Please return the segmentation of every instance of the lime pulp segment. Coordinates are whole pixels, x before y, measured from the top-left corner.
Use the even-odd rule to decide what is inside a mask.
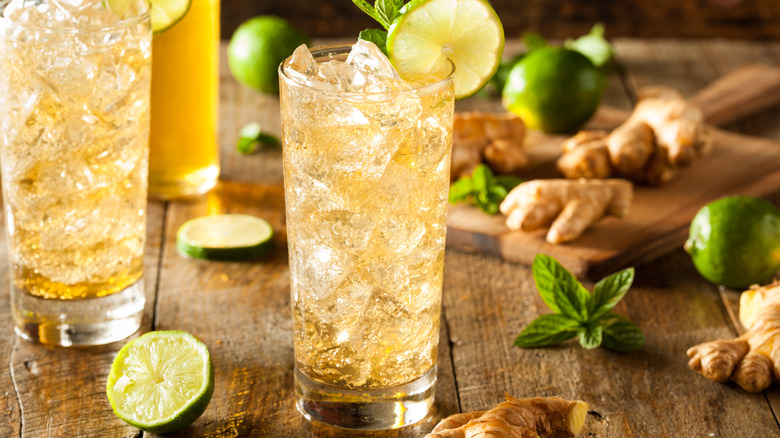
[[[168,29],[178,22],[186,15],[190,8],[192,0],[148,0],[149,13],[153,32],[158,33]],[[105,0],[106,6],[120,18],[129,18],[132,12],[133,6],[138,7],[138,3],[143,0]]]
[[[461,99],[476,93],[489,81],[497,69],[503,52],[504,34],[500,20],[488,2],[484,0],[414,0],[402,8],[402,16],[390,27],[387,45],[391,60],[401,76],[408,81],[417,82],[431,77],[444,78],[450,73],[451,67],[448,60],[455,66],[454,79],[456,99]]]
[[[196,258],[216,260],[243,260],[255,258],[267,253],[272,244],[273,230],[269,223],[254,216],[239,214],[220,214],[193,219],[186,222],[180,227],[177,236],[177,248],[182,255]]]
[[[213,393],[214,377],[213,367],[208,350],[205,345],[192,335],[179,331],[160,331],[148,333],[130,342],[121,349],[113,363],[108,377],[107,394],[115,414],[123,420],[143,430],[153,432],[167,432],[180,430],[193,422],[202,414],[209,402]]]

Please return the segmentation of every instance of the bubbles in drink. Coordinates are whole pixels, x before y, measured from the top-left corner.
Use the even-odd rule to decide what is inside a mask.
[[[437,92],[421,92],[400,79],[387,58],[372,42],[358,41],[347,58],[315,60],[304,45],[297,49],[283,72],[297,86],[283,80],[283,107],[285,184],[297,361],[310,377],[328,383],[366,388],[390,387],[414,380],[429,370],[435,362],[442,278],[449,165],[453,103],[451,87]]]
[[[151,31],[147,22],[137,20],[124,25],[116,24],[119,19],[101,0],[12,0],[3,10],[4,21],[0,21],[0,31],[5,33],[0,50],[0,80],[5,88],[0,94],[0,126],[5,134],[0,139],[10,249],[14,266],[14,282],[29,293],[54,298],[81,298],[116,292],[136,281],[142,272],[148,144],[148,97],[151,72]]]

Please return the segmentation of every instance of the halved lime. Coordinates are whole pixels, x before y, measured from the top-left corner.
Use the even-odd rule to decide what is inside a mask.
[[[114,413],[124,421],[144,431],[156,433],[165,433],[181,430],[193,422],[204,412],[212,397],[214,386],[214,368],[207,347],[192,335],[182,331],[154,331],[146,334],[128,343],[120,350],[111,367],[107,382],[106,392]]]
[[[272,246],[273,228],[264,220],[253,216],[240,214],[220,214],[192,219],[184,223],[177,232],[177,248],[180,254],[194,258],[214,260],[244,260],[253,259],[266,254]]]
[[[159,33],[171,27],[183,18],[189,10],[191,5],[192,0],[148,0],[151,25],[154,33]],[[138,0],[105,0],[109,8],[118,16],[122,18],[128,18],[129,12],[138,2]]]
[[[443,78],[451,71],[448,59],[455,65],[454,81],[455,97],[461,99],[476,93],[489,81],[498,68],[504,45],[504,34],[500,19],[486,0],[414,0],[402,8],[401,15],[391,27],[388,34],[387,47],[391,60],[400,75],[408,81],[417,82],[430,77]]]

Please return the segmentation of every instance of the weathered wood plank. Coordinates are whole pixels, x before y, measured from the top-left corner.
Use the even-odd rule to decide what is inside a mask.
[[[512,346],[512,341],[521,329],[539,315],[549,311],[535,290],[529,269],[477,255],[452,251],[447,254],[447,291],[444,302],[451,329],[455,370],[463,411],[486,409],[500,402],[505,390],[516,397],[554,395],[585,400],[591,405],[584,436],[613,437],[635,437],[723,436],[771,436],[779,431],[762,395],[750,395],[727,386],[710,382],[688,370],[685,348],[709,338],[731,335],[718,294],[702,280],[693,275],[691,262],[682,251],[638,269],[635,285],[617,311],[637,323],[647,337],[647,344],[635,353],[621,354],[601,349],[586,351],[573,340],[551,348],[523,350]]]
[[[319,436],[330,437],[357,436],[316,423],[308,422],[295,410],[293,388],[293,341],[282,188],[275,184],[250,185],[224,182],[213,192],[197,202],[171,204],[166,229],[158,303],[157,329],[178,329],[187,331],[202,339],[210,349],[216,370],[215,392],[210,406],[202,417],[181,436]],[[175,232],[183,222],[194,217],[223,212],[253,214],[269,221],[277,232],[274,239],[275,248],[269,256],[255,262],[237,263],[210,262],[183,258],[175,252]],[[360,436],[413,437],[431,429],[439,418],[457,411],[458,405],[452,372],[445,324],[442,324],[437,410],[433,417],[414,427],[399,431]]]
[[[100,437],[127,437],[137,435],[138,430],[126,424],[114,415],[105,394],[105,384],[110,366],[117,352],[126,341],[121,341],[103,346],[86,348],[58,348],[30,343],[13,336],[17,340],[9,360],[13,373],[23,414],[22,437],[61,436]],[[139,332],[148,331],[152,325],[160,246],[165,204],[151,202],[148,207],[147,238],[144,279],[147,303]],[[0,257],[4,265],[7,255],[5,236],[3,232]],[[0,283],[8,284],[8,272],[4,267],[0,273]],[[0,306],[8,306],[8,296],[6,291],[0,299],[4,301]],[[8,331],[12,330],[9,322]]]

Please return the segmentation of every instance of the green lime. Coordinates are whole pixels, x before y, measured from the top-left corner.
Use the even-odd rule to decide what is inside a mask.
[[[278,69],[280,63],[302,44],[308,44],[308,38],[302,33],[293,27],[284,19],[274,16],[259,16],[248,20],[238,27],[231,39],[228,46],[228,62],[231,72],[238,81],[261,92],[271,94],[278,93],[279,88]]]
[[[149,0],[149,10],[151,23],[153,32],[158,33],[166,30],[171,27],[183,18],[189,10],[191,5],[191,0]],[[138,13],[133,10],[139,3],[134,0],[105,0],[109,8],[118,16],[124,18]]]
[[[490,80],[498,68],[504,48],[504,34],[500,19],[486,0],[413,0],[401,9],[401,15],[389,29],[387,47],[390,59],[401,77],[409,81],[418,82],[432,77],[444,78],[451,72],[450,60],[455,67],[454,78],[455,98],[461,99],[476,93]]]
[[[761,283],[771,278],[780,268],[780,211],[773,204],[760,199],[743,196],[721,198],[700,209],[693,220],[685,247],[699,273],[708,281],[734,289],[743,289],[753,284]]]
[[[128,343],[120,350],[111,367],[107,383],[106,392],[114,413],[122,420],[144,431],[155,433],[165,433],[181,430],[196,420],[204,412],[212,397],[214,386],[214,368],[207,347],[195,337],[183,331],[154,331],[146,334]]]
[[[220,214],[192,219],[184,223],[177,232],[177,249],[181,255],[200,259],[219,260],[247,260],[256,258],[268,253],[272,245],[273,228],[265,220],[252,216],[240,214]]]
[[[517,62],[510,72],[503,90],[503,100],[505,108],[521,117],[529,127],[547,132],[567,132],[575,130],[592,117],[599,105],[607,82],[605,75],[595,67],[587,57],[576,51],[560,47],[545,47],[533,51]]]

